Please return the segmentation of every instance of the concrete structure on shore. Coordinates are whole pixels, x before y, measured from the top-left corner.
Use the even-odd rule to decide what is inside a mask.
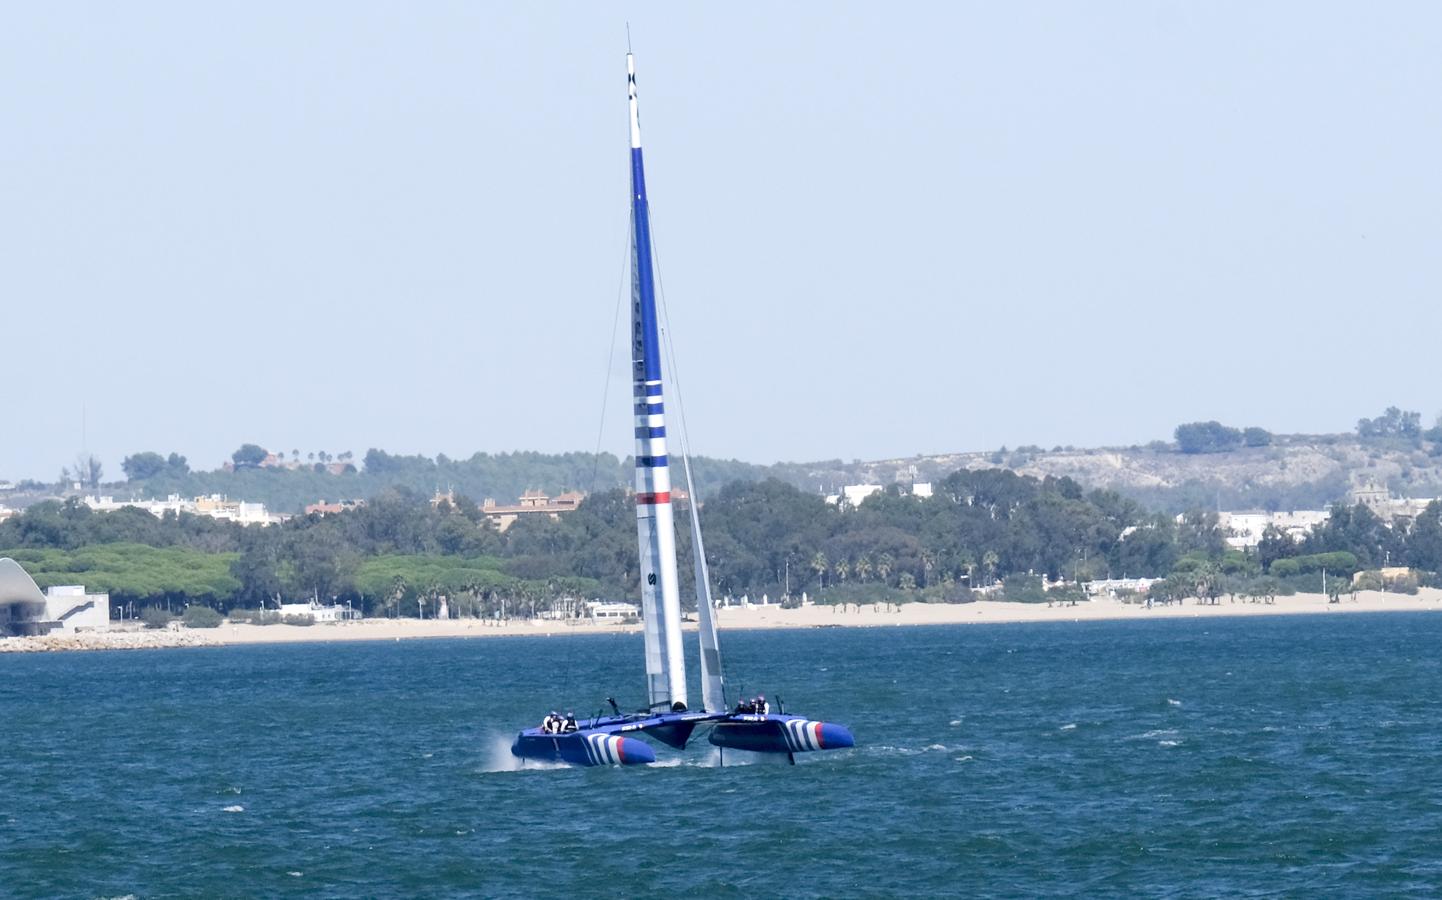
[[[68,633],[106,631],[109,627],[109,594],[88,594],[82,586],[54,586],[44,593],[18,563],[8,558],[0,558],[0,637],[45,635],[53,632]]]

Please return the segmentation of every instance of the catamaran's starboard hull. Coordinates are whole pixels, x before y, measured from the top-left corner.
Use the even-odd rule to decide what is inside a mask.
[[[724,748],[769,753],[791,753],[848,748],[854,746],[854,738],[847,728],[838,724],[815,721],[798,716],[746,714],[735,714],[715,724],[708,738],[713,745]]]
[[[557,762],[580,766],[621,765],[649,764],[655,761],[654,749],[644,741],[596,731],[578,731],[565,734],[547,734],[533,728],[518,735],[511,748],[512,755],[522,759],[546,762]]]

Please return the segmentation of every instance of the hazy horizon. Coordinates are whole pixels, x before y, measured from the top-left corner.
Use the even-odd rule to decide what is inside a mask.
[[[0,111],[10,128],[0,151],[5,353],[12,384],[0,478],[50,480],[84,448],[100,456],[112,481],[126,453],[178,451],[208,470],[245,441],[287,451],[446,453],[594,450],[605,371],[611,390],[602,450],[629,453],[625,365],[607,359],[627,232],[624,48],[630,20],[660,261],[696,453],[756,462],[872,459],[1028,445],[1118,446],[1169,438],[1178,422],[1212,419],[1284,432],[1340,432],[1391,404],[1435,415],[1424,338],[1442,323],[1433,295],[1442,273],[1442,123],[1426,113],[1442,74],[1442,9],[1427,4],[1134,4],[1013,8],[984,4],[750,8],[328,4],[205,8],[186,5],[15,7],[0,34]]]

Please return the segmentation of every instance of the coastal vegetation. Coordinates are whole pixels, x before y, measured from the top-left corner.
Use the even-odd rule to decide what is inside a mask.
[[[1316,591],[1388,565],[1413,567],[1426,584],[1442,567],[1442,502],[1413,518],[1386,523],[1365,506],[1335,505],[1327,522],[1300,541],[1273,527],[1250,553],[1228,548],[1216,514],[1196,508],[1179,516],[1151,511],[1114,491],[1086,490],[1071,478],[1034,478],[1002,469],[968,470],[935,481],[931,496],[917,496],[894,484],[850,509],[775,479],[729,482],[704,503],[707,554],[716,591],[734,596],[808,597],[821,602],[967,602],[982,588],[1025,602],[1077,602],[1075,584],[1101,578],[1146,577],[1165,579],[1150,592],[1154,600],[1273,597],[1294,590]],[[278,602],[311,599],[348,603],[368,615],[435,616],[443,599],[452,614],[497,617],[530,614],[578,599],[638,596],[634,501],[620,488],[595,493],[566,515],[524,517],[502,534],[465,495],[435,502],[416,491],[398,487],[339,514],[297,516],[281,525],[251,528],[186,514],[157,517],[135,509],[98,513],[76,501],[39,503],[0,525],[0,554],[17,558],[42,586],[79,583],[111,594],[115,603],[180,611],[193,603],[223,611],[274,608]],[[689,528],[677,534],[680,559],[690,559]],[[692,596],[690,565],[680,566],[683,596]]]

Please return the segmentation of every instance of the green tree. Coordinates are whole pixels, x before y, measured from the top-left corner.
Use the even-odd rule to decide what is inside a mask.
[[[149,606],[142,609],[141,614],[141,619],[147,629],[159,629],[167,627],[176,617],[164,608],[155,606]]]
[[[232,453],[232,461],[236,469],[258,467],[269,456],[269,452],[259,445],[246,443]]]
[[[1422,432],[1420,412],[1401,410],[1395,406],[1386,409],[1382,415],[1372,419],[1363,418],[1358,421],[1357,432],[1360,438],[1382,438],[1399,437],[1413,439],[1420,437]]]
[[[1042,577],[1037,575],[1021,573],[1006,576],[1003,582],[1002,593],[1004,599],[1011,602],[1038,603],[1047,601],[1047,596]]]
[[[1248,447],[1262,447],[1269,446],[1273,440],[1273,435],[1265,429],[1253,426],[1243,429],[1243,442]]]
[[[128,480],[137,481],[149,479],[163,472],[167,467],[166,459],[158,453],[147,451],[128,456],[123,459],[121,466]]]
[[[207,606],[193,603],[186,608],[181,617],[182,623],[189,628],[214,628],[221,625],[223,618],[220,613]]]
[[[1237,429],[1225,426],[1214,420],[1205,422],[1196,422],[1179,425],[1175,431],[1175,439],[1181,452],[1191,454],[1223,452],[1234,449],[1243,443],[1243,433]]]

